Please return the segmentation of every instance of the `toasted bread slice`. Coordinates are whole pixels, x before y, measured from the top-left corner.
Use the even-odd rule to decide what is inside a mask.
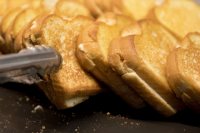
[[[39,34],[43,21],[50,15],[51,15],[51,13],[45,12],[39,15],[35,18],[27,25],[22,29],[15,39],[14,48],[14,52],[20,52],[18,51],[24,48],[30,47],[34,45],[38,44],[38,40],[37,40],[39,36],[38,34]]]
[[[198,112],[200,112],[200,81],[200,69],[199,71],[200,63],[200,35],[196,33],[192,33],[188,35],[187,35],[183,42],[183,46],[185,47],[181,47],[175,50],[169,55],[167,63],[167,75],[168,81],[170,85],[173,89],[177,96],[178,97],[182,99],[185,104],[193,109]]]
[[[140,20],[146,18],[146,17],[153,8],[159,5],[161,5],[167,0],[121,0],[121,5],[122,5],[121,9],[124,14],[128,15],[137,20]]]
[[[5,15],[2,19],[0,26],[0,31],[3,36],[5,35],[5,33],[8,29],[11,24],[14,20],[17,15],[25,8],[28,6],[21,6],[23,7],[19,7],[12,10]]]
[[[79,42],[77,48],[77,56],[81,65],[88,71],[95,75],[98,79],[102,81],[112,88],[112,89],[116,94],[120,96],[129,104],[133,107],[138,108],[140,108],[144,106],[143,100],[131,89],[129,88],[115,72],[113,72],[108,63],[108,49],[111,41],[120,34],[121,29],[126,26],[133,22],[130,18],[124,16],[112,14],[109,14],[104,17],[99,19],[100,23],[94,23],[84,29],[79,37]],[[103,23],[106,22],[108,23]]]
[[[199,84],[200,74],[199,69],[200,63],[199,59],[200,55],[200,49],[196,48],[187,48],[189,49],[178,48],[177,50],[171,53],[168,59],[167,76],[170,84],[177,96],[177,97],[181,98],[186,105],[190,107],[196,111],[200,112],[200,106],[199,108],[200,102],[200,98],[199,93],[200,95],[199,86],[200,88]]]
[[[56,4],[61,0],[42,0],[42,6],[48,11],[54,11],[56,6]]]
[[[47,76],[44,82],[42,82],[39,86],[45,93],[51,101],[55,104],[57,108],[62,109],[69,108],[74,106],[86,100],[89,96],[94,95],[100,92],[100,87],[98,83],[87,73],[83,71],[79,64],[75,55],[75,49],[77,41],[78,36],[83,27],[93,22],[90,18],[84,17],[79,16],[69,21],[66,21],[59,17],[55,15],[48,16],[44,16],[39,18],[33,22],[31,27],[33,27],[32,31],[33,35],[30,35],[27,31],[27,38],[25,43],[30,42],[35,42],[32,44],[37,45],[46,44],[46,45],[54,48],[61,54],[63,61],[62,66],[58,73]],[[27,40],[29,37],[30,41]]]
[[[196,32],[192,32],[188,34],[187,34],[182,41],[181,47],[183,48],[187,48],[191,46],[196,48],[200,48],[200,33]]]
[[[65,19],[72,19],[72,18],[77,16],[80,15],[87,16],[91,16],[89,10],[82,4],[76,1],[72,0],[60,0],[56,5],[55,14],[60,16]]]
[[[160,5],[166,0],[87,0],[85,1],[86,5],[91,12],[94,16],[99,16],[106,12],[114,12],[114,13],[127,15],[137,20],[144,19],[152,9],[153,8],[156,6]]]
[[[0,3],[1,6],[0,11],[0,22],[5,13],[5,11],[8,7],[8,3],[7,0],[1,0]]]
[[[8,7],[11,9],[18,7],[25,4],[29,4],[31,0],[7,0],[8,2]]]
[[[9,53],[14,52],[14,46],[15,38],[16,38],[19,33],[20,35],[20,31],[23,30],[24,26],[25,28],[26,26],[30,22],[38,15],[43,11],[41,9],[40,11],[37,7],[36,9],[31,7],[29,7],[25,9],[20,12],[15,18],[12,24],[6,33],[5,38],[6,43],[8,50]]]
[[[153,21],[149,20],[144,20],[139,22],[140,30],[137,34],[119,38],[113,41],[109,49],[109,62],[112,67],[134,90],[148,103],[160,113],[166,116],[170,116],[176,113],[180,109],[182,109],[183,105],[176,97],[172,90],[170,88],[167,82],[165,75],[166,60],[168,55],[178,44],[177,40],[167,31],[163,27],[157,23]],[[138,33],[142,33],[139,36]]]
[[[1,8],[0,8],[0,23],[1,23],[3,17],[6,13],[5,13],[5,10],[7,9],[8,3],[7,0],[2,0],[0,1]],[[5,42],[0,30],[0,47],[2,47],[2,45],[4,45],[4,43]],[[0,49],[1,50],[1,48]],[[1,30],[1,29],[0,29]]]
[[[4,16],[0,25],[0,29],[1,35],[3,39],[1,44],[0,47],[1,51],[4,53],[8,53],[9,49],[9,47],[7,47],[5,39],[6,33],[10,30],[13,23],[17,15],[23,10],[25,9],[23,8],[27,8],[27,6],[23,6],[12,10],[9,12]]]
[[[182,39],[190,32],[198,32],[200,31],[200,27],[199,23],[200,19],[200,7],[194,1],[190,0],[169,0],[160,6],[155,8],[150,14],[150,16],[164,26],[174,34],[177,38]],[[188,18],[189,16],[189,20]]]
[[[86,6],[90,11],[93,16],[97,18],[103,14],[107,12],[121,13],[121,10],[119,9],[121,5],[120,5],[121,0],[85,0],[85,4]]]

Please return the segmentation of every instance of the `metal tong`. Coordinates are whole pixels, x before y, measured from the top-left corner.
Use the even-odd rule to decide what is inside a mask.
[[[37,83],[42,81],[45,75],[55,73],[59,68],[62,62],[61,57],[57,51],[52,48],[48,47],[44,45],[37,45],[39,46],[29,47],[26,49],[21,50],[19,53],[4,55],[0,56],[0,84],[6,83],[9,82],[14,82],[28,84],[32,84]]]

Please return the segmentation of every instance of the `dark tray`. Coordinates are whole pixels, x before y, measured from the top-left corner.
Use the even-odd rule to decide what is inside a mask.
[[[174,116],[169,118],[165,118],[161,116],[157,113],[153,111],[150,107],[140,110],[135,110],[130,108],[117,97],[111,93],[100,94],[81,104],[74,108],[66,110],[61,111],[57,110],[48,100],[42,92],[35,86],[31,86],[16,84],[8,84],[0,87],[0,132],[3,133],[71,133],[134,133],[180,133],[200,133],[200,115],[194,113],[188,110],[181,112]]]

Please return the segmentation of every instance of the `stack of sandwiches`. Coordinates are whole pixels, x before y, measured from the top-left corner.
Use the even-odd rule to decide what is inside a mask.
[[[44,77],[44,81],[38,84],[39,88],[43,91],[52,103],[59,109],[64,109],[73,107],[83,102],[92,96],[102,92],[106,88],[101,86],[104,84],[129,105],[133,108],[139,109],[149,105],[161,114],[165,116],[171,116],[184,109],[189,108],[200,113],[200,24],[200,6],[191,0],[97,0],[5,0],[0,0],[1,7],[0,12],[0,49],[3,54],[16,53],[25,48],[37,45],[47,45],[57,50],[60,54],[62,58],[62,64],[60,69],[57,73],[53,73]]]

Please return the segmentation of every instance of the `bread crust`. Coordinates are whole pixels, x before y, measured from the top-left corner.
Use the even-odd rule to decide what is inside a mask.
[[[160,23],[162,25],[172,33],[179,39],[181,40],[190,32],[200,31],[200,27],[198,23],[200,20],[199,13],[200,15],[200,8],[198,4],[191,0],[184,0],[180,1],[174,0],[167,0],[165,3],[160,6],[155,7],[149,14],[148,17],[149,18],[153,19]],[[187,19],[187,16],[190,16],[190,19]],[[184,11],[183,9],[184,7]]]
[[[85,6],[85,5],[77,1],[73,0],[59,0],[57,4],[56,5],[55,10],[55,14],[58,15],[63,18],[67,20],[72,19],[77,16],[80,15],[91,17],[91,15],[89,11]]]
[[[142,98],[159,112],[164,115],[166,116],[170,116],[174,114],[179,110],[183,109],[183,104],[178,100],[172,90],[170,89],[165,77],[165,75],[160,75],[155,68],[154,68],[143,59],[139,55],[141,51],[138,51],[138,49],[136,49],[136,45],[134,40],[136,36],[129,36],[125,37],[121,37],[112,42],[111,46],[109,49],[109,62],[113,69],[132,87]],[[141,23],[149,23],[145,21]],[[149,45],[152,45],[149,41]],[[148,44],[141,44],[143,45],[147,45]],[[143,31],[140,33],[143,34]]]
[[[32,22],[33,26],[32,30],[25,32],[24,37],[24,46],[28,46],[27,44],[33,42],[33,45],[39,45],[44,44],[51,47],[55,48],[61,55],[63,60],[62,67],[57,73],[46,76],[43,82],[38,85],[43,90],[50,100],[59,109],[63,109],[73,107],[78,104],[84,101],[89,97],[98,93],[101,91],[101,88],[97,82],[87,73],[83,71],[78,62],[75,56],[75,49],[78,35],[80,31],[84,26],[93,22],[90,18],[81,16],[76,17],[69,21],[67,21],[56,15],[44,15]],[[51,37],[54,36],[54,38]]]
[[[199,54],[199,48],[196,48],[192,46],[187,47],[189,48],[179,48],[174,51],[169,55],[167,63],[168,64],[167,67],[166,71],[167,73],[167,78],[169,83],[171,87],[179,98],[190,108],[197,112],[200,112],[200,106],[199,108],[200,102],[199,103],[200,95],[199,97],[200,92],[200,87],[199,82],[197,79],[198,76],[193,73],[198,71],[199,70],[195,69],[195,66],[199,66],[199,62],[193,61],[194,60],[198,60],[198,57],[194,56],[198,54]],[[191,58],[188,56],[190,56],[194,59],[192,61]],[[189,70],[188,67],[188,66],[190,66]],[[182,61],[184,60],[185,62]],[[187,63],[187,67],[186,65]]]
[[[124,81],[122,81],[121,77],[114,72],[111,68],[108,63],[107,56],[107,47],[109,47],[109,41],[108,44],[105,42],[100,43],[99,41],[98,34],[102,34],[99,31],[99,24],[103,26],[109,26],[104,23],[100,22],[96,23],[94,23],[84,29],[79,37],[79,42],[77,48],[77,52],[76,54],[82,67],[93,74],[97,78],[105,83],[112,88],[112,90],[130,105],[135,108],[142,108],[144,105],[143,101],[130,87],[126,85]],[[110,30],[106,31],[109,35],[104,36],[105,38],[110,37],[109,34],[113,34],[113,30],[109,31]],[[118,32],[120,31],[115,31]]]

